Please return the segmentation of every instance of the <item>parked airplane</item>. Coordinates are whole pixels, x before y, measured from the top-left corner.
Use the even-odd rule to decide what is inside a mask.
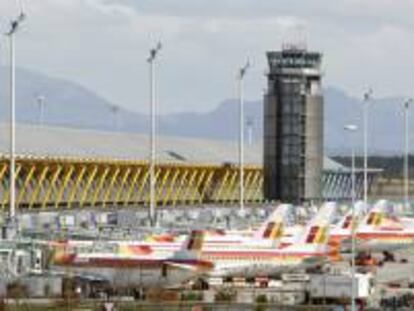
[[[208,272],[208,276],[218,276],[222,277],[233,276],[237,276],[254,277],[260,275],[273,275],[292,270],[302,269],[314,267],[320,265],[325,261],[328,250],[329,228],[337,209],[336,203],[325,203],[324,205],[313,219],[309,222],[297,243],[286,247],[272,248],[265,249],[253,246],[247,247],[238,247],[218,248],[215,246],[207,246],[203,249],[201,258],[210,261],[214,263],[214,268]]]
[[[218,248],[241,247],[254,247],[266,249],[278,246],[284,231],[284,227],[287,222],[287,219],[292,209],[292,205],[286,204],[281,204],[273,211],[259,229],[253,236],[247,236],[243,234],[219,234],[205,233],[204,242],[204,247],[214,246]],[[111,241],[123,247],[136,247],[149,248],[155,253],[163,257],[170,256],[182,246],[185,236],[176,238],[173,241],[164,235],[165,238],[148,239],[139,241]],[[70,240],[65,243],[73,248],[85,246],[92,246],[97,243],[93,241],[86,241]]]
[[[359,201],[354,204],[354,211],[352,211],[352,208],[345,214],[337,224],[332,227],[329,244],[332,246],[339,246],[342,241],[351,237],[352,232],[352,228],[354,228],[354,231],[357,232],[359,224],[360,224],[363,214],[366,210],[366,206],[363,201]]]
[[[266,220],[258,229],[253,231],[249,230],[239,230],[235,231],[229,230],[224,231],[220,230],[211,230],[206,232],[205,245],[206,246],[214,245],[218,247],[227,247],[230,245],[252,245],[259,246],[264,248],[277,246],[280,242],[280,240],[283,235],[288,218],[292,212],[293,206],[289,204],[281,204],[268,216]]]
[[[279,245],[288,222],[288,218],[292,211],[293,206],[289,204],[281,204],[272,212],[264,223],[260,226],[258,230],[252,233],[248,234],[245,232],[240,231],[236,232],[224,232],[224,234],[207,234],[205,242],[205,247],[215,246],[214,247],[228,248],[230,245],[240,247],[247,247],[252,246],[264,248],[273,248]]]
[[[414,228],[406,227],[397,216],[387,216],[388,201],[381,200],[369,211],[359,225],[356,231],[356,252],[363,252],[371,253],[380,252],[390,252],[414,246]],[[352,239],[350,237],[341,243],[341,252],[345,253],[350,252]]]
[[[198,275],[206,273],[213,267],[211,262],[199,258],[204,236],[203,231],[193,231],[189,236],[181,248],[168,257],[153,251],[150,247],[139,245],[124,245],[113,242],[107,242],[101,243],[101,250],[88,246],[72,248],[69,244],[54,244],[52,253],[50,257],[49,266],[52,271],[63,273],[67,275],[108,281],[115,286],[133,286],[145,288],[160,287],[170,287],[179,285]]]

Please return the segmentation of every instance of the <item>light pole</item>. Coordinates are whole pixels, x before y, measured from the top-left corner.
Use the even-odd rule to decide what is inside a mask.
[[[404,197],[406,213],[408,211],[409,207],[409,152],[409,107],[412,102],[411,98],[404,102],[404,107],[403,105],[404,111]]]
[[[10,137],[9,146],[10,168],[9,166],[10,202],[9,216],[12,224],[15,224],[15,217],[16,213],[15,206],[15,101],[16,97],[15,80],[15,35],[19,29],[20,25],[24,20],[25,16],[23,12],[21,12],[18,17],[10,22],[10,30],[5,34],[9,38],[10,46]]]
[[[244,214],[244,102],[243,85],[243,81],[248,69],[251,66],[248,60],[245,65],[240,69],[237,78],[238,84],[239,106],[239,170],[240,168],[239,176],[240,174],[239,183],[239,190],[240,198],[239,196],[240,206],[240,212]]]
[[[162,47],[160,41],[156,46],[150,50],[150,55],[147,60],[149,64],[149,73],[150,87],[149,86],[150,97],[150,157],[149,173],[150,179],[150,208],[149,215],[151,226],[154,226],[156,222],[155,215],[155,204],[156,206],[155,197],[155,169],[156,145],[155,141],[156,129],[156,113],[155,82],[154,63],[158,54]]]
[[[364,202],[366,206],[368,203],[368,117],[369,101],[371,100],[372,94],[372,89],[370,89],[364,93],[363,115],[363,124],[364,146]]]
[[[352,160],[351,171],[351,188],[352,204],[351,209],[352,213],[351,234],[351,282],[351,310],[353,311],[357,310],[355,308],[355,228],[356,230],[355,221],[355,201],[356,203],[355,185],[355,133],[358,129],[356,125],[350,124],[344,127],[345,130],[350,132],[352,136],[351,141],[351,156]]]
[[[253,118],[248,118],[246,123],[247,127],[248,139],[248,144],[250,148],[253,144],[253,129],[254,123]]]
[[[355,138],[353,134],[352,136],[351,149],[351,193],[352,205],[354,205],[356,200],[355,181],[356,181],[355,174]],[[356,125],[350,124],[349,125],[345,125],[344,129],[347,131],[351,132],[352,134],[356,132],[358,128],[357,127]]]
[[[41,95],[38,95],[36,98],[36,99],[38,106],[39,112],[38,119],[38,123],[41,127],[42,126],[44,122],[44,118],[45,100],[45,96]]]
[[[115,105],[111,105],[110,108],[113,115],[113,122],[115,131],[120,131],[120,119],[119,121],[120,116],[119,114],[120,110],[119,106]]]

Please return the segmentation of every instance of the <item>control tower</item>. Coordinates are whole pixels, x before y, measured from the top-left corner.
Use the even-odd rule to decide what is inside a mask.
[[[267,53],[269,67],[268,78],[268,88],[264,98],[264,195],[266,199],[297,203],[321,200],[322,190],[323,150],[323,123],[324,111],[323,96],[321,86],[321,67],[322,55],[317,52],[311,52],[302,47],[288,46],[279,51],[272,51]]]

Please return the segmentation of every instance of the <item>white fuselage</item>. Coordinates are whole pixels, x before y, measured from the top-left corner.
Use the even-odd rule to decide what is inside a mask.
[[[160,287],[160,288],[177,286],[203,273],[212,267],[209,263],[195,259],[187,258],[177,259],[171,258],[169,259],[159,255],[144,255],[140,256],[105,253],[93,253],[81,254],[73,254],[69,259],[54,263],[51,267],[55,270],[69,275],[107,281],[114,286],[131,286],[148,288],[151,287]]]

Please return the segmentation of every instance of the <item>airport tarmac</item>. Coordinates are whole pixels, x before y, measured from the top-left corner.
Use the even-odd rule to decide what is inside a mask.
[[[74,235],[88,237],[93,237],[97,239],[138,239],[149,232],[180,231],[184,232],[193,229],[224,228],[245,229],[258,224],[265,219],[273,208],[270,204],[247,209],[242,215],[236,207],[227,207],[207,206],[203,209],[190,210],[186,208],[175,210],[164,209],[159,211],[159,225],[155,228],[150,228],[147,221],[148,215],[146,211],[130,209],[126,210],[75,210],[62,212],[52,211],[36,213],[23,213],[18,215],[21,233],[31,236],[42,234],[50,238],[54,236],[64,238]],[[378,306],[381,299],[412,292],[411,287],[414,282],[414,248],[396,253],[396,262],[387,262],[377,268],[364,268],[365,271],[369,270],[374,274],[375,284],[375,291],[370,300],[371,305]],[[349,269],[349,262],[342,262],[337,264],[331,264],[332,269]],[[299,210],[291,221],[296,223],[299,218],[308,218],[312,213],[305,215]],[[248,289],[238,289],[239,293],[248,292]]]

